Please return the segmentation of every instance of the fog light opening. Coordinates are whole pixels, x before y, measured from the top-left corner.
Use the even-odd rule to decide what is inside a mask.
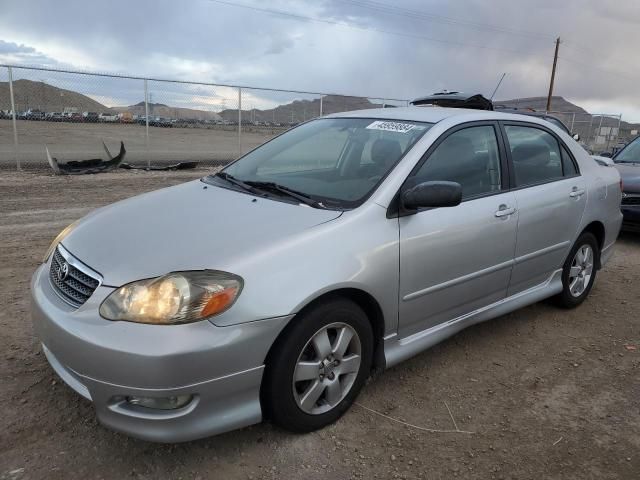
[[[193,398],[193,395],[177,395],[179,396],[161,397],[152,397],[130,396],[126,397],[127,403],[140,407],[159,410],[173,410],[181,408],[185,406],[191,402]]]

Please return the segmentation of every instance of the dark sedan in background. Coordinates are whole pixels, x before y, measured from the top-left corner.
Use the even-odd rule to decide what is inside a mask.
[[[621,202],[621,209],[624,217],[623,222],[623,229],[633,231],[640,232],[640,136],[629,143],[613,157],[614,163],[620,174],[623,185],[623,194]]]

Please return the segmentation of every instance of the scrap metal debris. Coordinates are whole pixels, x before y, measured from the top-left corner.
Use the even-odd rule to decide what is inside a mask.
[[[46,153],[48,162],[56,175],[74,175],[99,173],[112,170],[118,168],[124,159],[126,152],[123,141],[121,141],[119,154],[113,157],[103,140],[103,147],[109,160],[97,159],[93,159],[74,161],[68,161],[62,164],[56,157],[52,157],[47,147],[45,146]]]
[[[52,157],[47,147],[45,147],[48,162],[52,169],[56,175],[74,175],[99,173],[113,170],[118,168],[129,169],[153,171],[165,171],[195,169],[199,163],[194,161],[179,162],[174,164],[164,165],[134,165],[127,163],[123,163],[126,152],[123,141],[121,141],[119,154],[113,157],[103,140],[102,144],[109,160],[97,159],[93,159],[74,161],[68,161],[62,164],[56,157]]]
[[[152,165],[148,166],[138,165],[132,165],[128,163],[124,163],[120,164],[120,168],[127,169],[134,169],[156,171],[184,170],[189,169],[193,169],[197,167],[198,163],[199,162],[191,161],[181,162],[175,164],[165,165]]]

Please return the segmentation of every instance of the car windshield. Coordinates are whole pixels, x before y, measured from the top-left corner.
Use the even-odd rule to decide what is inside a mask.
[[[614,158],[614,163],[640,163],[640,136],[623,148]]]
[[[399,120],[385,120],[361,118],[326,118],[312,121],[295,128],[264,144],[233,163],[216,176],[207,177],[206,181],[242,188],[255,194],[257,189],[268,189],[269,194],[283,200],[291,201],[292,193],[307,196],[308,204],[322,208],[354,208],[364,201],[411,147],[433,124],[429,123]]]

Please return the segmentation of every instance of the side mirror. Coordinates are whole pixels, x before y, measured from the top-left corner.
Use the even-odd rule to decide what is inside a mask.
[[[446,181],[430,181],[421,183],[402,191],[401,198],[403,207],[408,210],[416,210],[422,208],[453,207],[459,205],[462,199],[462,188],[459,183]]]
[[[580,137],[581,138],[579,134],[576,133],[572,135],[572,138],[576,141],[580,141]]]
[[[601,157],[610,158],[612,158],[612,154],[609,152],[604,152],[600,154]]]

